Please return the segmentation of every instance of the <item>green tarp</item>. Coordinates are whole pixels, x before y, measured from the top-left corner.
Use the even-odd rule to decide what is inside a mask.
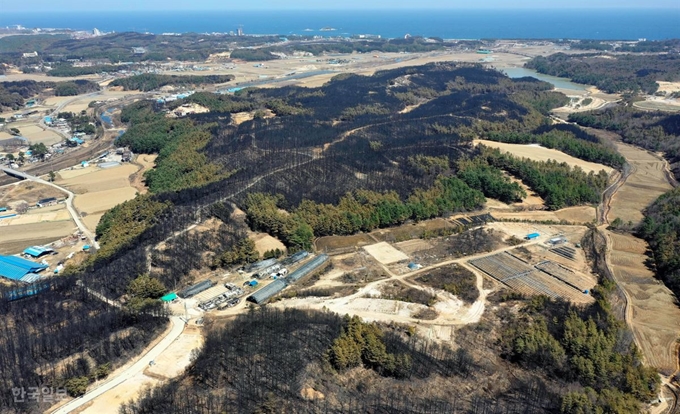
[[[163,301],[168,302],[172,301],[177,298],[177,294],[173,292],[174,293],[170,293],[160,298]]]

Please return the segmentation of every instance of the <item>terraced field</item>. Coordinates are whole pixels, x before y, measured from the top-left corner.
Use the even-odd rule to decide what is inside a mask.
[[[519,259],[508,252],[504,252],[468,261],[469,263],[500,282],[525,295],[545,295],[554,299],[561,298],[576,303],[588,303],[593,301],[592,297],[583,293],[561,279],[544,272]],[[588,288],[593,287],[591,282]]]

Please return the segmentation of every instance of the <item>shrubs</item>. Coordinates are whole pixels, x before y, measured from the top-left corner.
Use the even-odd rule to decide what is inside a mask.
[[[524,310],[524,317],[513,319],[503,333],[501,342],[508,358],[528,367],[546,372],[551,376],[580,383],[585,388],[583,392],[565,394],[561,412],[590,412],[578,410],[593,406],[597,408],[594,412],[607,412],[636,413],[639,408],[636,400],[645,400],[654,396],[658,389],[659,379],[656,370],[643,366],[639,353],[622,323],[610,313],[609,305],[603,297],[588,309],[577,309],[563,303],[553,302],[544,297],[534,297]]]
[[[375,371],[384,376],[399,378],[409,378],[411,369],[411,357],[407,354],[396,355],[387,352],[386,346],[382,339],[383,333],[377,325],[365,323],[357,316],[350,317],[346,316],[343,325],[341,334],[333,343],[327,353],[327,359],[336,370],[341,371],[362,366]]]
[[[417,277],[415,280],[423,285],[446,291],[457,296],[466,303],[472,303],[478,298],[480,293],[476,285],[476,278],[474,274],[461,266],[455,264],[431,270]]]

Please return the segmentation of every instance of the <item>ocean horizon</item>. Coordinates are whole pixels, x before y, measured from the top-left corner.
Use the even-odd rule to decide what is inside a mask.
[[[347,36],[364,34],[379,35],[385,38],[399,38],[407,34],[450,39],[572,39],[635,40],[639,39],[660,40],[680,37],[680,8],[674,9],[655,9],[519,10],[406,10],[278,11],[274,10],[258,11],[137,11],[131,12],[113,11],[61,12],[3,12],[0,16],[0,27],[19,25],[29,28],[52,28],[80,30],[98,29],[105,32],[124,32],[129,31],[155,33],[228,33],[242,27],[245,34]],[[336,30],[330,31],[319,30],[328,26]]]

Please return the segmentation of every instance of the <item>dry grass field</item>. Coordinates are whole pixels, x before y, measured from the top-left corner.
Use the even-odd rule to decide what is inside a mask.
[[[249,232],[249,238],[255,242],[255,248],[262,257],[266,251],[278,249],[282,251],[286,251],[285,245],[279,240],[265,233],[255,233]]]
[[[630,323],[643,354],[648,364],[658,369],[665,375],[669,375],[675,372],[677,363],[676,346],[676,340],[680,331],[680,309],[677,305],[675,297],[670,290],[654,277],[654,273],[643,264],[647,258],[645,254],[647,246],[644,241],[627,234],[619,234],[608,232],[608,236],[612,242],[612,248],[609,262],[615,277],[617,281],[627,294],[632,312],[628,314],[632,316]]]
[[[0,219],[0,254],[13,254],[21,252],[30,245],[39,245],[48,243],[73,233],[76,227],[66,209],[64,204],[58,204],[53,206],[38,208],[32,208],[25,213],[12,218]],[[9,185],[0,188],[0,206],[15,208],[24,203],[33,206],[40,199],[51,197],[64,198],[66,194],[54,188],[31,182],[21,182],[15,185]],[[8,214],[16,213],[15,209],[8,212]]]
[[[534,144],[527,145],[502,143],[485,140],[474,140],[474,145],[481,144],[493,148],[498,148],[504,152],[508,152],[515,156],[526,158],[537,161],[542,161],[553,160],[559,162],[565,162],[571,166],[578,166],[586,172],[598,172],[604,169],[608,174],[614,170],[610,167],[600,164],[584,161],[566,154],[557,150],[545,148]]]
[[[564,220],[568,222],[581,224],[592,223],[596,216],[596,208],[589,206],[577,206],[563,209],[556,211],[539,210],[531,211],[515,211],[507,209],[503,210],[494,208],[488,208],[493,217],[499,219],[511,219],[537,221],[553,221],[558,222]]]
[[[0,187],[0,206],[11,206],[24,201],[30,205],[33,205],[41,199],[53,197],[63,198],[67,195],[63,192],[53,187],[32,182],[24,181],[16,184]]]
[[[662,194],[672,189],[666,178],[664,171],[664,163],[661,158],[646,151],[617,141],[616,145],[618,150],[634,168],[634,171],[613,197],[611,203],[611,209],[608,215],[610,222],[619,217],[626,223],[632,221],[635,225],[643,219],[642,210],[648,206]]]
[[[355,251],[355,246],[359,247],[374,243],[377,241],[367,234],[356,234],[358,235],[346,236],[328,236],[319,238],[315,242],[316,251],[332,253],[337,250],[350,249]]]

